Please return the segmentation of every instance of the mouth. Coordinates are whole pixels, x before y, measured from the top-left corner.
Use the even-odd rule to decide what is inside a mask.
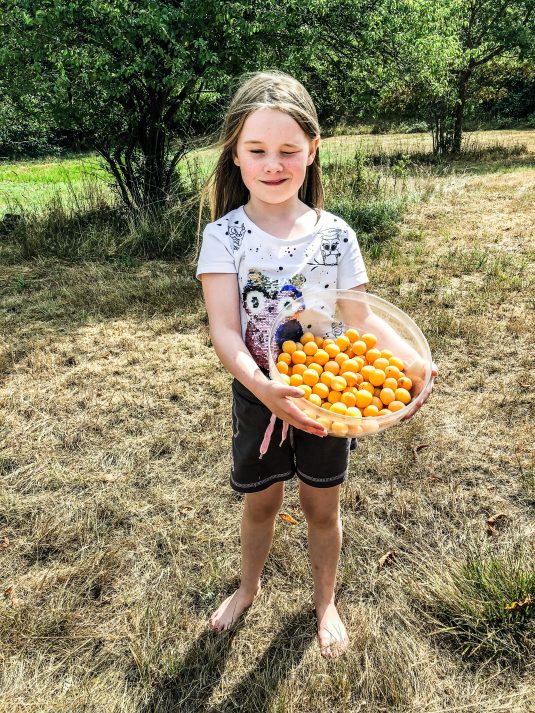
[[[288,179],[281,179],[277,181],[260,181],[266,185],[279,185],[286,181]]]

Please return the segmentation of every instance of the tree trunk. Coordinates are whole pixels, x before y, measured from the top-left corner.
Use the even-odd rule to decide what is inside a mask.
[[[466,95],[467,85],[470,78],[470,72],[461,72],[459,76],[458,89],[458,96],[453,115],[454,122],[451,152],[454,156],[460,154],[461,148],[463,130],[464,114],[466,99]]]

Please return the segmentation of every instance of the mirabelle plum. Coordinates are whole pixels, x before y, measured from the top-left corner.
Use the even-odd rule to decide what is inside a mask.
[[[409,403],[411,400],[411,396],[409,392],[405,389],[403,388],[398,388],[395,392],[396,400],[401,402],[405,405]]]
[[[288,340],[283,342],[282,346],[282,350],[283,352],[291,354],[296,351],[297,347],[296,343],[292,340]]]
[[[331,390],[342,392],[347,386],[347,383],[344,377],[340,376],[334,376],[331,381],[330,386]]]
[[[312,388],[312,393],[316,394],[322,399],[327,399],[329,392],[329,387],[325,384],[320,382],[315,384]]]
[[[300,341],[302,345],[304,345],[308,343],[314,342],[315,338],[314,334],[311,332],[306,332],[301,336]]]
[[[302,375],[303,383],[312,387],[318,383],[319,379],[319,375],[316,370],[310,369],[306,369]]]
[[[364,409],[369,406],[372,402],[372,395],[369,391],[365,390],[360,390],[356,396],[356,406],[359,408]]]
[[[307,356],[312,356],[317,352],[319,348],[315,341],[310,341],[303,345],[303,350]]]
[[[319,348],[317,352],[313,355],[313,362],[317,363],[323,366],[324,365],[329,361],[329,355],[324,349],[320,348]]]
[[[338,374],[340,370],[340,366],[337,361],[331,360],[324,365],[324,371],[326,371],[330,372],[334,375]]]
[[[370,333],[368,333],[361,336],[362,341],[367,345],[367,349],[371,349],[376,346],[377,342],[377,337]]]
[[[338,421],[334,421],[332,425],[332,433],[338,436],[346,436],[348,433],[348,425],[345,423]]]

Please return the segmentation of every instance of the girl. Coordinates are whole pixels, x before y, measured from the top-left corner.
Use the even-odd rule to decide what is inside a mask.
[[[314,581],[314,598],[320,650],[325,657],[335,657],[347,648],[349,640],[335,605],[334,590],[342,536],[339,502],[340,488],[347,475],[351,440],[329,436],[321,425],[304,414],[291,399],[303,396],[298,389],[268,379],[268,331],[283,302],[299,298],[308,287],[364,290],[368,279],[355,233],[341,218],[324,210],[319,153],[320,129],[314,104],[302,84],[280,71],[246,73],[228,108],[220,140],[222,151],[212,176],[211,221],[204,229],[196,276],[201,280],[214,348],[223,365],[233,376],[233,424],[231,488],[245,496],[241,527],[241,579],[239,588],[218,607],[209,620],[213,630],[228,630],[261,591],[260,577],[272,543],[275,519],[283,501],[284,481],[298,474],[300,502],[308,524],[308,544]],[[429,390],[421,396],[415,410],[426,400]]]

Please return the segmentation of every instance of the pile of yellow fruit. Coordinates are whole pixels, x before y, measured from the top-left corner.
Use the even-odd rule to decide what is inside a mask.
[[[358,427],[346,422],[332,419],[340,415],[350,416],[359,419],[389,415],[403,408],[412,400],[411,392],[412,380],[404,374],[405,365],[402,359],[394,355],[390,350],[377,348],[377,338],[372,334],[360,335],[356,329],[348,329],[343,335],[333,338],[316,336],[310,332],[304,333],[299,342],[288,340],[284,342],[276,364],[277,369],[285,383],[299,388],[309,402],[330,412],[323,417],[310,410],[308,414],[337,435],[357,435],[364,430],[373,430],[377,427]]]

